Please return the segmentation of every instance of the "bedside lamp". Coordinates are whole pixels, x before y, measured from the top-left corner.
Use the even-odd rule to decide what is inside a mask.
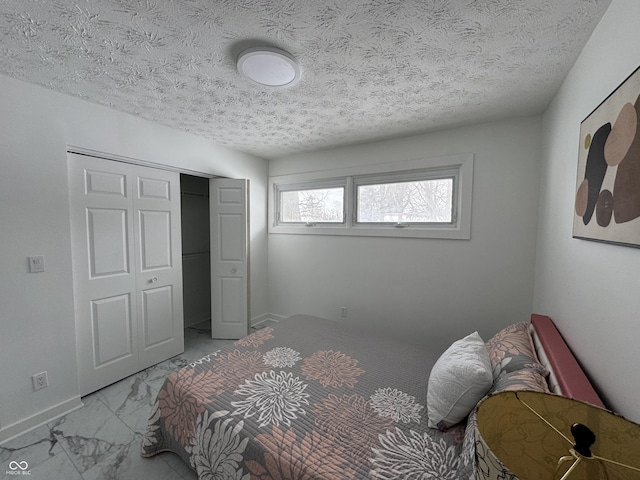
[[[476,479],[525,480],[595,480],[599,479],[618,480],[640,479],[640,426],[599,407],[564,397],[545,393],[525,391],[504,391],[488,397],[479,404],[477,412],[476,441]]]

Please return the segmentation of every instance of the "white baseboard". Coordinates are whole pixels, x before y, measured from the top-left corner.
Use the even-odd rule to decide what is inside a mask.
[[[269,321],[269,320],[277,322],[287,317],[271,313],[266,313],[261,315],[260,315],[251,319],[250,326],[253,327],[264,322]]]
[[[77,396],[44,410],[24,419],[0,429],[0,445],[15,438],[63,416],[82,407],[83,404],[79,396]]]

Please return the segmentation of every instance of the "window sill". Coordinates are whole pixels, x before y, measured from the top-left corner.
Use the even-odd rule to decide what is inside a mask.
[[[447,226],[445,227],[412,227],[396,228],[392,226],[384,227],[341,227],[316,226],[311,227],[297,226],[272,226],[268,234],[319,235],[350,236],[372,236],[383,237],[416,238],[451,239],[470,240],[470,231],[464,231],[459,228]]]

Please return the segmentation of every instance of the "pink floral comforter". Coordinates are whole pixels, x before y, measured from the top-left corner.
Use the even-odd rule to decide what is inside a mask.
[[[238,341],[230,348],[212,353],[169,376],[158,394],[142,443],[142,455],[148,457],[167,450],[175,452],[198,473],[199,479],[420,479],[457,480],[469,478],[471,474],[470,454],[463,454],[464,426],[455,427],[444,433],[427,427],[426,409],[426,391],[429,372],[441,352],[428,352],[420,347],[373,337],[328,320],[298,315],[282,321],[275,328],[267,327]]]

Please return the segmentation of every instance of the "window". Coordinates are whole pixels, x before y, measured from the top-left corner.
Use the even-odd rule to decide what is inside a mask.
[[[383,236],[470,239],[471,189],[472,185],[473,155],[467,154],[435,158],[312,173],[270,177],[269,214],[272,219],[269,226],[269,233]]]
[[[354,178],[354,182],[356,198],[356,224],[391,224],[395,226],[444,225],[451,225],[455,218],[454,206],[455,202],[455,186],[457,178],[456,172],[444,174],[439,172],[430,172],[416,172],[401,176],[395,175],[390,175],[373,179],[360,178]]]
[[[278,224],[303,224],[310,226],[321,223],[330,224],[344,224],[344,208],[345,186],[339,186],[332,187],[324,184],[316,188],[311,185],[305,186],[287,186],[279,191],[278,201],[279,205],[279,213]]]

